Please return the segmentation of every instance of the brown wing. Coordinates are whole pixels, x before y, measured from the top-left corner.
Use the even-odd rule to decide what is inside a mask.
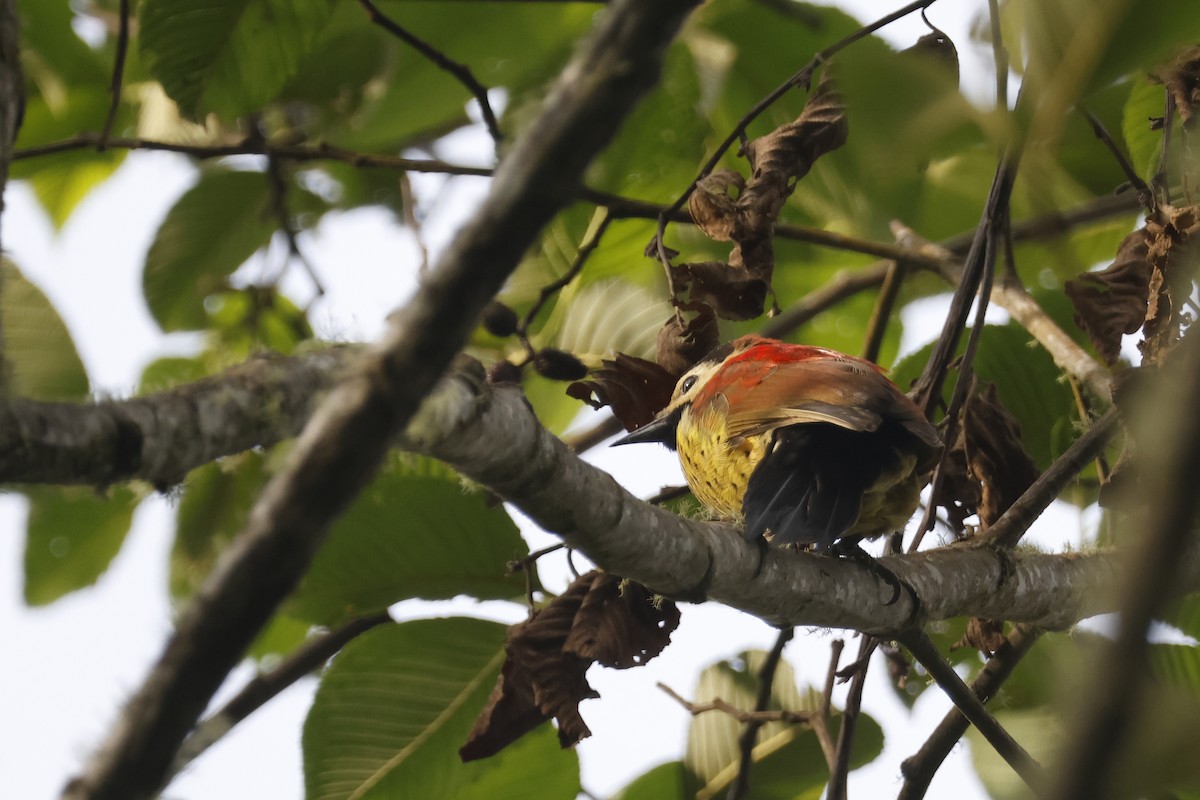
[[[869,365],[855,361],[829,358],[818,359],[765,366],[760,363],[740,363],[727,365],[722,383],[737,393],[738,401],[727,422],[730,435],[756,435],[779,427],[801,423],[826,422],[850,430],[868,432],[878,429],[884,420],[904,416],[905,406],[920,416],[911,402],[886,378]]]

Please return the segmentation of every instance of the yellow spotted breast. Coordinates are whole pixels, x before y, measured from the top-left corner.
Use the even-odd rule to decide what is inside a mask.
[[[732,520],[741,518],[743,498],[752,472],[764,455],[769,435],[729,436],[726,429],[727,405],[723,396],[719,395],[697,412],[693,406],[683,412],[676,430],[677,450],[685,477],[693,493],[700,502],[720,517]]]

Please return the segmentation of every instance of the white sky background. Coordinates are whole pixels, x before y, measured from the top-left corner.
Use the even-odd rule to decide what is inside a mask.
[[[137,688],[171,631],[167,571],[175,509],[161,496],[143,502],[122,552],[97,584],[41,609],[26,609],[21,598],[25,503],[5,494],[0,504],[0,626],[10,642],[9,656],[0,663],[0,798],[54,798],[107,731],[124,699]],[[98,394],[130,395],[146,362],[165,354],[195,352],[197,336],[160,334],[145,308],[140,285],[140,265],[155,229],[174,200],[191,184],[194,172],[183,159],[164,154],[132,153],[116,176],[90,195],[57,236],[23,184],[10,185],[2,228],[4,247],[30,280],[43,289],[66,320]],[[644,668],[621,672],[593,669],[588,678],[604,697],[581,706],[594,735],[579,746],[584,787],[603,798],[652,766],[682,756],[689,719],[684,711],[653,686],[660,679],[687,697],[703,667],[748,648],[770,648],[777,632],[761,621],[715,603],[683,607],[683,623],[664,654]],[[331,291],[313,310],[318,333],[342,339],[374,338],[386,317],[414,288],[417,258],[411,235],[382,210],[330,216],[301,245]],[[309,678],[273,700],[202,757],[164,795],[181,800],[302,797],[299,733],[316,682]],[[900,787],[899,762],[914,753],[950,706],[937,690],[926,691],[911,716],[886,686],[886,671],[876,663],[865,693],[864,710],[885,725],[884,756],[850,776],[852,797],[893,797]],[[426,243],[439,252],[487,187],[483,179],[412,176],[424,208],[438,207],[425,226]],[[588,460],[620,476],[627,487],[644,496],[681,479],[674,456],[660,447],[594,450]],[[935,6],[933,19],[958,45],[966,84],[978,102],[991,102],[990,54],[971,47],[962,5]],[[800,681],[822,685],[831,641],[842,632],[801,631],[784,653]],[[965,746],[960,744],[931,787],[929,797],[965,800],[986,797],[971,769]],[[398,618],[467,613],[513,623],[524,611],[512,604],[459,602],[435,604],[405,603],[392,609]],[[1039,521],[1039,541],[1050,547],[1077,542],[1095,520],[1063,505]],[[905,318],[903,349],[912,350],[937,334],[945,307],[945,299],[922,302]],[[489,142],[480,131],[457,135],[441,154],[452,160],[487,163]],[[927,31],[916,17],[886,31],[892,42],[904,47]],[[868,21],[901,4],[860,0],[843,4]],[[543,576],[555,590],[565,584],[562,560],[544,559]],[[532,549],[557,541],[522,522]],[[218,698],[226,697],[250,676],[249,667],[241,666]],[[291,296],[306,299],[310,291],[302,273],[294,271]],[[263,263],[251,262],[242,274],[256,278]],[[846,664],[858,645],[847,637]],[[846,690],[842,686],[834,696],[839,706]]]

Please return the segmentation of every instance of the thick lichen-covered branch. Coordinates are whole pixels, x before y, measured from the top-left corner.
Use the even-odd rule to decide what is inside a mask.
[[[889,637],[919,621],[967,615],[1024,622],[1054,629],[1115,607],[1109,591],[1122,559],[1113,552],[1050,554],[1031,553],[1001,554],[989,548],[951,547],[908,556],[883,558],[879,562],[911,586],[919,605],[905,592],[892,604],[893,588],[877,572],[850,560],[779,550],[768,552],[757,575],[760,553],[727,525],[686,519],[639,501],[621,488],[611,476],[581,461],[539,424],[515,387],[490,387],[477,364],[450,377],[409,428],[406,447],[443,460],[508,499],[537,522],[608,570],[677,598],[711,598],[777,624],[848,628]],[[1200,587],[1200,557],[1186,559],[1186,588]]]

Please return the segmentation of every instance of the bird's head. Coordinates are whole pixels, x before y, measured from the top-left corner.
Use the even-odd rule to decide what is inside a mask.
[[[685,411],[700,397],[710,394],[706,389],[717,388],[711,384],[724,364],[732,357],[743,352],[756,344],[769,341],[756,336],[745,336],[714,349],[679,378],[670,401],[651,421],[612,443],[612,446],[639,443],[655,442],[663,444],[672,450],[676,449],[676,429]]]

